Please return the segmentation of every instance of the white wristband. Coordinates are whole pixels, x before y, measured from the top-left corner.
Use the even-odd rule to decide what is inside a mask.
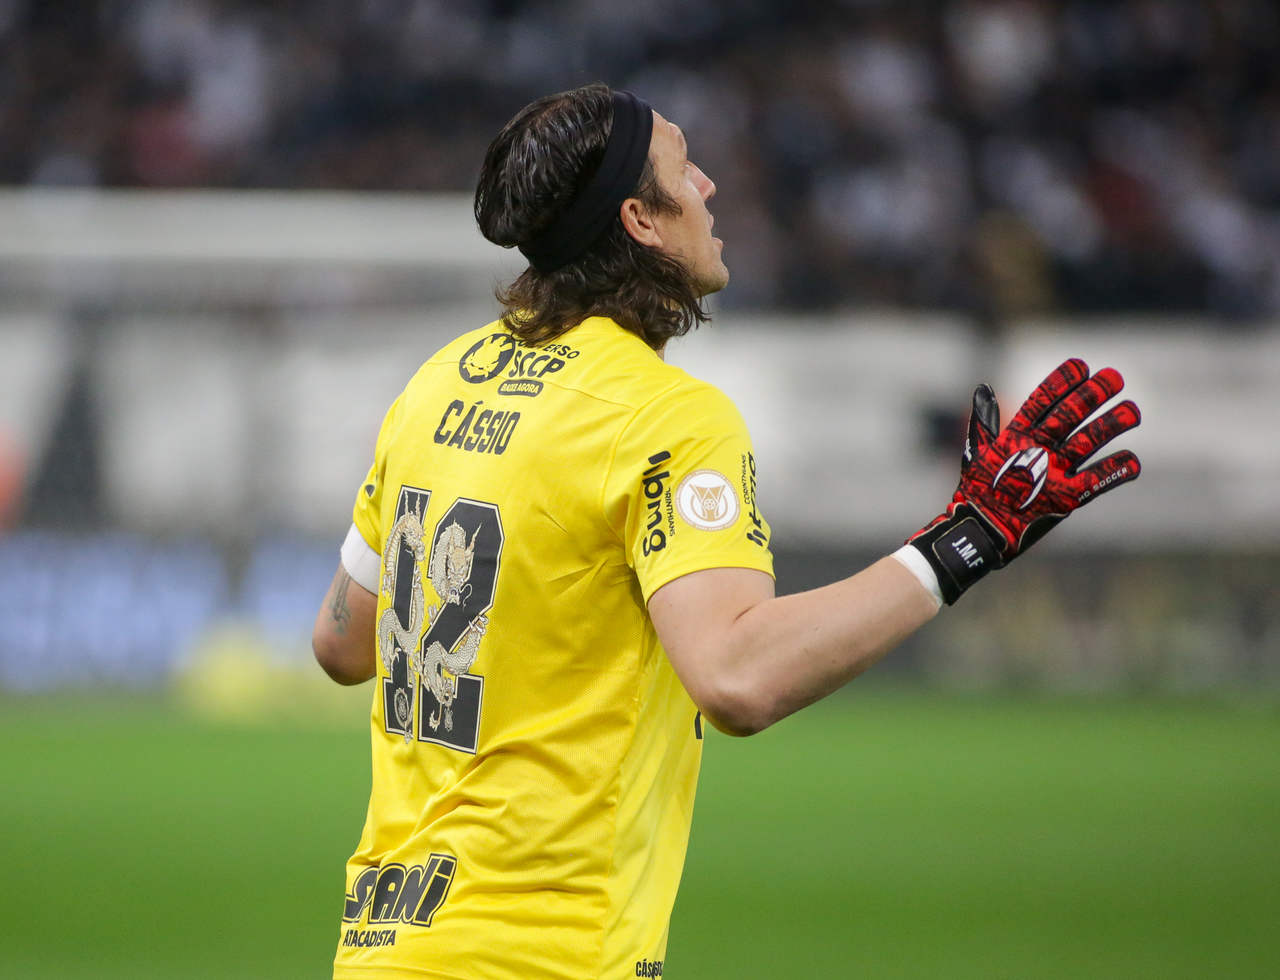
[[[380,555],[367,544],[354,522],[348,532],[340,551],[342,564],[353,581],[370,593],[377,594],[379,585]]]
[[[937,577],[933,569],[921,553],[913,546],[908,544],[901,547],[890,555],[914,575],[920,583],[933,597],[938,607],[942,606],[944,600]]]

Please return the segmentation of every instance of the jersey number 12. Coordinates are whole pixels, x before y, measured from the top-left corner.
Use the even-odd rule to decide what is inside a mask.
[[[432,743],[472,754],[476,752],[484,678],[470,671],[488,626],[487,612],[492,608],[504,535],[497,505],[458,497],[436,522],[429,537],[423,523],[432,491],[403,485],[397,503],[396,518],[383,550],[381,590],[391,601],[377,623],[378,650],[388,674],[382,680],[385,731],[406,739]],[[427,601],[433,590],[436,602]]]

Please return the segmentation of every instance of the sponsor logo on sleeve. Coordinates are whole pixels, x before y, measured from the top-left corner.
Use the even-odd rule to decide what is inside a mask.
[[[645,523],[642,550],[645,556],[665,549],[669,537],[675,534],[674,522],[671,516],[671,491],[668,484],[672,474],[665,465],[672,457],[665,449],[648,457],[649,467],[642,476],[641,487],[645,509],[644,514]]]
[[[739,498],[733,486],[725,476],[718,471],[709,469],[700,469],[689,474],[681,481],[674,495],[675,508],[681,519],[691,526],[704,530],[712,531],[724,529],[736,523],[741,510]]]
[[[741,482],[744,505],[751,525],[746,532],[747,539],[762,548],[767,547],[768,539],[763,520],[758,510],[756,489],[757,485],[756,464],[753,453],[747,453],[742,456]]]

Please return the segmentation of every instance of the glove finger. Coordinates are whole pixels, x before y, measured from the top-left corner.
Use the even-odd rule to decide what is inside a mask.
[[[1026,400],[1010,422],[1010,428],[1025,432],[1035,427],[1049,410],[1064,396],[1083,381],[1089,377],[1089,369],[1086,363],[1078,358],[1071,358],[1064,362],[1039,385]]]
[[[1111,368],[1104,368],[1071,391],[1057,403],[1045,417],[1039,428],[1048,439],[1055,443],[1062,442],[1087,418],[1104,403],[1123,389],[1124,383],[1119,372]]]
[[[1142,469],[1138,458],[1130,451],[1122,451],[1111,455],[1081,471],[1071,482],[1077,498],[1077,506],[1082,506],[1102,494],[1138,478]]]
[[[1126,400],[1092,421],[1069,438],[1060,451],[1073,470],[1114,438],[1140,424],[1141,416],[1137,406],[1132,400]]]
[[[973,393],[971,413],[969,419],[962,463],[962,468],[967,467],[981,450],[997,438],[1000,428],[1000,411],[993,388],[986,384],[980,384]]]

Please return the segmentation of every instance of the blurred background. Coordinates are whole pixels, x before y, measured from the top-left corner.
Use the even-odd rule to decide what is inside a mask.
[[[493,288],[523,266],[475,232],[469,198],[487,141],[532,97],[598,80],[637,92],[688,133],[691,156],[719,186],[711,205],[734,281],[712,301],[716,324],[672,345],[669,358],[724,388],[741,406],[754,436],[762,507],[773,524],[780,592],[826,583],[893,549],[950,498],[972,385],[993,382],[1008,416],[1034,384],[1067,355],[1120,368],[1145,422],[1123,440],[1145,463],[1141,482],[1093,506],[911,641],[833,706],[744,745],[711,739],[700,807],[726,819],[697,825],[673,943],[672,975],[744,975],[776,953],[776,976],[839,933],[852,941],[793,975],[960,976],[1271,976],[1280,966],[1253,934],[1280,908],[1280,444],[1280,9],[1265,0],[1025,0],[712,2],[358,0],[66,2],[0,0],[0,721],[10,886],[0,910],[0,974],[174,976],[321,976],[367,786],[366,692],[330,689],[310,662],[309,636],[385,406],[439,344],[494,317]],[[770,833],[830,840],[792,813],[761,820],[758,840],[698,848],[760,802],[736,798],[771,751],[782,761],[872,717],[848,737],[879,746],[844,796],[813,807],[860,826],[848,798],[886,800],[873,827],[901,827],[946,773],[976,772],[953,806],[971,814],[993,769],[1037,771],[1040,787],[1076,787],[1051,806],[1017,780],[1000,791],[1045,806],[1020,818],[1048,821],[1079,846],[1021,861],[1000,835],[940,890],[903,894],[903,917],[969,923],[969,931],[885,940],[874,905],[806,940],[809,920],[776,926],[789,909],[829,908],[830,852],[812,857],[817,890],[758,907],[759,877],[724,895],[747,850],[783,847]],[[239,877],[225,866],[194,868],[178,838],[166,846],[176,872],[111,903],[122,911],[192,879],[220,884],[140,946],[121,941],[118,918],[85,939],[92,956],[49,941],[80,893],[47,876],[55,855],[83,888],[84,868],[113,859],[126,879],[152,861],[157,833],[200,823],[214,851],[257,854]],[[315,897],[287,923],[219,896],[240,894],[287,837],[300,847]],[[1053,880],[1060,902],[1027,902],[1045,876],[1091,865],[1106,819],[1079,810],[1083,799],[1114,804],[1113,880]],[[893,852],[879,885],[898,885],[924,837],[978,853],[934,826]],[[261,969],[218,947],[192,958],[212,909]],[[949,746],[982,745],[951,760],[891,755],[925,729]],[[1203,803],[1145,853],[1131,826]],[[1034,868],[1003,905],[956,888],[982,867],[996,889]],[[1010,945],[998,923],[1041,910]],[[1187,898],[1175,913],[1150,904],[1158,890]],[[1106,785],[1051,768],[1073,758]],[[242,806],[239,835],[212,814]],[[967,956],[977,935],[1006,958]],[[704,922],[708,907],[748,913]],[[872,874],[858,851],[849,878]],[[297,843],[297,809],[313,832]]]

